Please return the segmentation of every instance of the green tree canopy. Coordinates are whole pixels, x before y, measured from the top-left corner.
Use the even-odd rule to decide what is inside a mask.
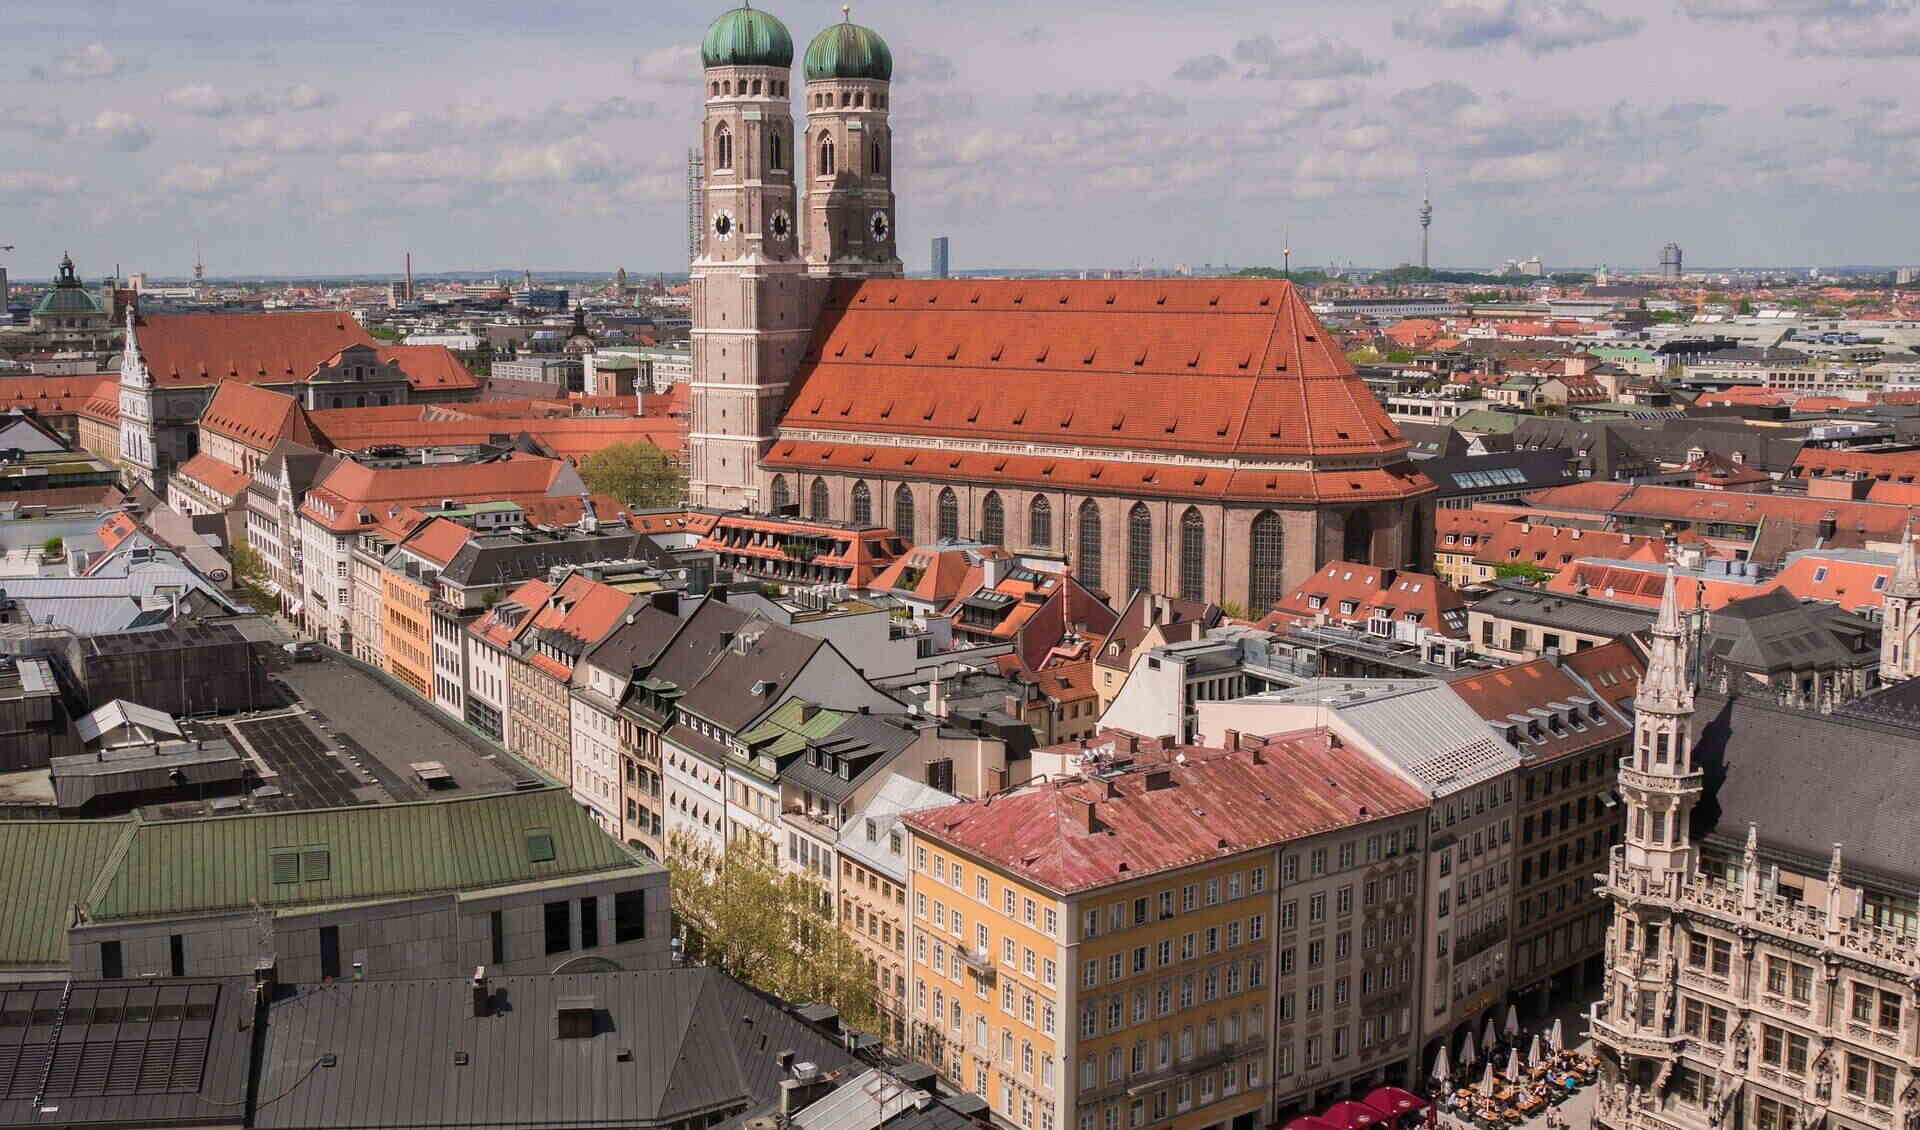
[[[579,463],[579,474],[590,491],[612,496],[627,505],[640,508],[671,506],[684,501],[686,490],[686,477],[662,451],[645,443],[635,442],[611,445],[587,456]]]
[[[684,833],[670,841],[666,860],[673,888],[673,911],[691,962],[713,966],[758,989],[791,1002],[822,1002],[837,1008],[845,1024],[864,1032],[879,1032],[873,964],[835,921],[831,896],[824,885],[806,874],[782,870],[774,857],[778,846],[762,837],[747,835],[732,840],[717,858]]]

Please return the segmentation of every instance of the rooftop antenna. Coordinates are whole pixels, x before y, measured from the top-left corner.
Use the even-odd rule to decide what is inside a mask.
[[[1290,280],[1290,257],[1291,253],[1290,242],[1290,233],[1283,235],[1283,278]]]
[[[1423,200],[1418,214],[1421,231],[1421,259],[1420,264],[1423,271],[1429,269],[1429,230],[1432,220],[1432,208],[1430,200],[1430,176],[1423,186]]]

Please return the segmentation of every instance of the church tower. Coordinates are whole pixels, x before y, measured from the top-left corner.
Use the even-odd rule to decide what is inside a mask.
[[[805,250],[808,271],[815,276],[833,278],[893,278],[904,273],[897,251],[895,197],[892,189],[893,143],[889,123],[890,83],[893,63],[889,48],[876,32],[850,22],[849,9],[842,7],[843,21],[820,32],[804,54],[807,176]]]
[[[120,446],[123,483],[129,487],[142,484],[163,494],[166,490],[166,473],[157,450],[155,388],[149,371],[140,350],[137,333],[137,314],[133,303],[127,307],[125,333],[119,382]]]
[[[1920,675],[1920,563],[1917,559],[1911,529],[1903,527],[1901,548],[1895,570],[1883,595],[1881,660],[1879,674],[1881,683],[1890,685]]]
[[[769,13],[745,5],[722,14],[709,28],[702,45],[705,83],[703,229],[691,270],[693,373],[689,448],[691,500],[700,505],[759,509],[758,460],[772,440],[788,388],[809,337],[817,308],[800,254],[795,175],[796,157],[789,85],[794,49],[788,29]]]
[[[1630,872],[1644,872],[1652,886],[1659,887],[1690,875],[1694,867],[1689,822],[1702,790],[1702,775],[1693,762],[1692,718],[1694,707],[1692,641],[1684,629],[1678,607],[1677,584],[1670,565],[1666,587],[1653,631],[1648,665],[1635,701],[1635,740],[1629,767],[1620,773],[1620,783],[1628,807],[1625,862]]]

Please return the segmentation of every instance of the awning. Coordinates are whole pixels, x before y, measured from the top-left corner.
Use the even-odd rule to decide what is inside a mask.
[[[1396,1116],[1425,1109],[1429,1104],[1427,1100],[1398,1087],[1384,1086],[1372,1090],[1362,1101],[1369,1107],[1387,1116]]]

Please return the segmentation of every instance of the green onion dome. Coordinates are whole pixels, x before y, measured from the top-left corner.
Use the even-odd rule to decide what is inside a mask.
[[[791,35],[783,22],[766,12],[746,5],[723,13],[709,28],[702,43],[703,65],[708,68],[730,66],[791,67],[794,51]]]
[[[893,65],[891,53],[884,40],[871,29],[844,21],[820,32],[811,42],[804,56],[804,74],[808,81],[831,79],[859,79],[890,81]]]

